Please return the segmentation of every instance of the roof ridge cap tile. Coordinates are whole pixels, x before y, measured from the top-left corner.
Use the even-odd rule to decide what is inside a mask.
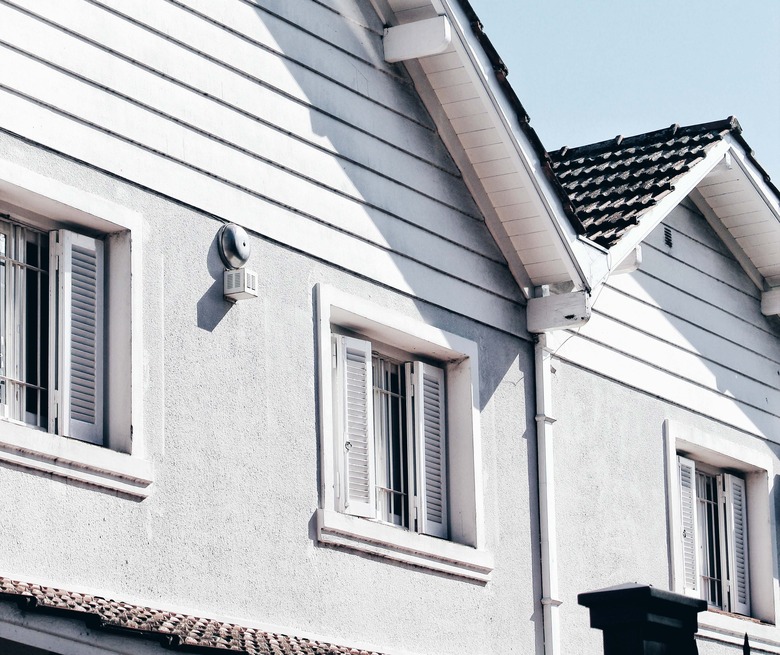
[[[556,151],[551,151],[549,154],[552,160],[557,162],[574,159],[585,154],[611,152],[615,152],[617,148],[622,150],[643,145],[648,145],[656,140],[667,138],[680,138],[684,136],[699,135],[714,133],[721,139],[727,132],[732,132],[736,135],[741,134],[742,129],[736,118],[732,116],[726,119],[681,127],[677,124],[658,130],[638,134],[627,137],[620,135],[614,138],[580,146],[573,147],[565,146]]]

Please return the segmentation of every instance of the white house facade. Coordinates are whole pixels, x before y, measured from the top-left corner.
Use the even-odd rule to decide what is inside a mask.
[[[700,653],[737,653],[747,637],[757,652],[780,653],[778,566],[780,435],[780,194],[752,156],[735,120],[667,130],[554,153],[545,152],[473,10],[465,0],[232,0],[0,0],[0,557],[0,651],[14,655],[183,652],[452,654],[464,652],[575,655],[600,648],[576,594],[632,580],[706,600],[698,639]],[[239,264],[230,261],[226,233],[238,237]],[[241,286],[237,296],[225,297],[226,284]]]

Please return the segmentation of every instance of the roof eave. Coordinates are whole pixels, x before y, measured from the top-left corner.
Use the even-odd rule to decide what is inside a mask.
[[[607,255],[604,249],[583,238],[567,196],[555,177],[547,155],[515,93],[506,81],[507,71],[482,29],[470,5],[464,0],[418,0],[412,8],[407,0],[371,0],[388,25],[405,25],[443,15],[449,20],[452,33],[451,47],[445,54],[456,55],[460,63],[459,80],[471,85],[479,117],[498,137],[494,145],[500,148],[501,172],[489,172],[491,162],[475,160],[476,148],[470,148],[463,137],[464,129],[452,109],[455,103],[448,104],[434,74],[429,74],[431,58],[412,58],[405,63],[449,150],[461,170],[494,238],[504,254],[519,286],[527,297],[533,296],[533,287],[545,284],[571,283],[575,288],[589,290],[607,273]],[[515,186],[497,192],[489,185],[497,178],[517,180]],[[419,52],[420,48],[410,48],[410,53]]]

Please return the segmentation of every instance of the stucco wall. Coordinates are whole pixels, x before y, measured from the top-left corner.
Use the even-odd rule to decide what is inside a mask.
[[[577,594],[628,582],[654,585],[662,589],[670,589],[670,549],[667,516],[668,509],[664,436],[664,420],[673,419],[748,448],[761,450],[770,456],[776,471],[780,466],[780,447],[728,427],[664,401],[559,360],[554,360],[553,386],[555,402],[555,459],[558,536],[562,629],[562,652],[571,655],[600,652],[600,632],[590,629],[587,609],[577,604]],[[740,652],[741,647],[707,639],[699,641],[699,653],[708,654]],[[749,620],[736,620],[748,632],[752,628]],[[758,575],[772,575],[772,571],[754,571]],[[780,498],[775,484],[775,507]]]
[[[196,211],[5,134],[0,134],[0,157],[133,208],[144,217],[143,314],[144,388],[134,391],[142,396],[144,428],[140,438],[155,467],[151,497],[139,502],[7,466],[0,467],[0,570],[4,575],[76,589],[91,589],[110,597],[281,628],[284,632],[313,634],[337,643],[370,645],[388,652],[439,653],[526,653],[539,644],[540,618],[533,600],[538,596],[538,539],[532,429],[532,344],[472,320],[382,287],[254,234],[249,267],[259,273],[261,297],[231,306],[221,299],[221,271],[213,240],[221,223]],[[484,586],[316,543],[313,516],[318,506],[317,403],[313,288],[322,282],[477,342],[480,360],[480,402],[487,547],[497,559],[493,579]]]

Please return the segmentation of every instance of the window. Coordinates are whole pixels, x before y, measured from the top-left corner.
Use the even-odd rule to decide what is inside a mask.
[[[0,215],[0,416],[57,434],[99,444],[103,443],[103,352],[103,246],[102,241],[66,230],[57,230],[47,233],[13,221],[9,215]]]
[[[336,432],[343,437],[343,456],[340,467],[342,510],[349,514],[373,519],[441,538],[448,538],[445,391],[445,373],[442,368],[420,361],[403,361],[409,357],[404,354],[400,360],[372,349],[370,341],[334,334],[334,375]]]
[[[317,288],[321,470],[320,508],[318,512],[318,539],[321,543],[368,552],[377,556],[486,582],[494,564],[484,544],[479,433],[477,346],[471,341],[320,284]]]
[[[678,460],[685,574],[685,588],[691,593],[706,600],[711,607],[750,616],[750,592],[749,588],[747,506],[745,481],[739,476],[717,470],[680,455]]]
[[[7,465],[37,471],[137,498],[147,496],[152,478],[152,463],[143,457],[142,442],[143,427],[140,391],[143,387],[140,319],[141,247],[141,217],[126,208],[0,159],[0,422],[0,460]]]
[[[780,595],[776,577],[769,572],[776,571],[776,529],[773,504],[773,459],[763,447],[763,440],[722,429],[723,435],[713,434],[676,421],[666,420],[665,427],[672,590],[706,600],[713,611],[699,617],[700,633],[710,638],[737,644],[729,635],[748,633],[752,643],[775,643],[774,626],[777,622],[777,599]],[[759,620],[742,621],[737,614]]]

